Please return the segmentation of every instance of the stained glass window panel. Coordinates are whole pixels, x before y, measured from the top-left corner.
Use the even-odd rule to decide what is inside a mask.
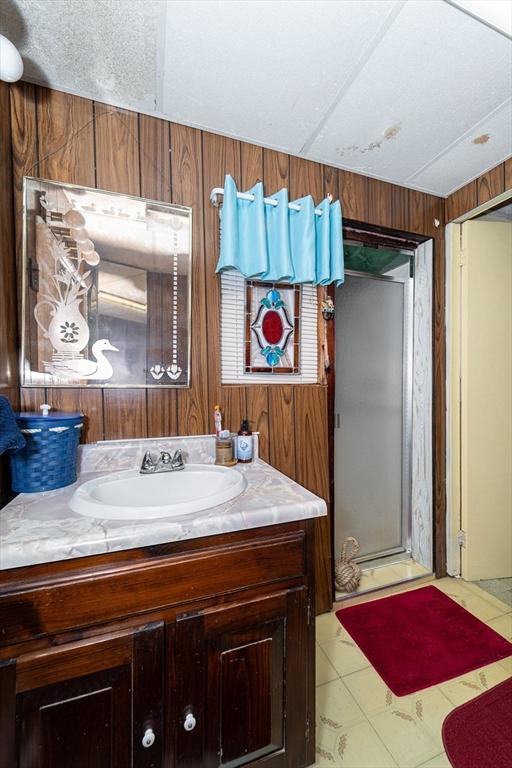
[[[270,374],[286,373],[299,374],[300,322],[300,286],[292,286],[287,284],[246,281],[245,331],[245,373],[261,373]]]

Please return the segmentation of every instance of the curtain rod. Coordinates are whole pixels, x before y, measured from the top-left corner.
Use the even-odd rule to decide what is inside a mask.
[[[224,195],[224,188],[215,188],[211,190],[210,201],[214,206],[218,207],[217,195]],[[237,192],[237,196],[238,198],[250,201],[254,201],[255,197],[253,194],[244,192]],[[272,198],[263,198],[263,203],[274,206],[278,206],[278,201]],[[301,206],[295,203],[289,203],[288,206],[291,210],[301,211]],[[314,212],[320,217],[323,213],[321,209],[316,208]],[[331,203],[332,199],[332,195],[328,194],[327,197]]]

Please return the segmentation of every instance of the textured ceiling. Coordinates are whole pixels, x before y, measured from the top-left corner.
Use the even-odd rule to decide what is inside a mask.
[[[1,0],[0,31],[17,45],[25,60],[25,79],[130,109],[134,109],[444,196],[512,154],[512,40],[443,0],[159,0]]]

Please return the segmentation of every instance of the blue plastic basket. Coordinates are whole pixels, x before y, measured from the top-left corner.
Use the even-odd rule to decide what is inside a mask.
[[[77,476],[77,449],[83,424],[83,413],[51,413],[46,416],[27,412],[16,414],[17,422],[26,440],[26,447],[15,453],[10,452],[10,466],[13,491],[30,493],[53,490],[74,483]]]

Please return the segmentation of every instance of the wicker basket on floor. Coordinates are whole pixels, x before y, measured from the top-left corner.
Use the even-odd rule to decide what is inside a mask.
[[[348,592],[351,592],[357,589],[361,578],[361,569],[359,565],[352,560],[359,550],[359,542],[353,537],[349,537],[342,543],[341,555],[335,564],[335,582],[338,589]]]

